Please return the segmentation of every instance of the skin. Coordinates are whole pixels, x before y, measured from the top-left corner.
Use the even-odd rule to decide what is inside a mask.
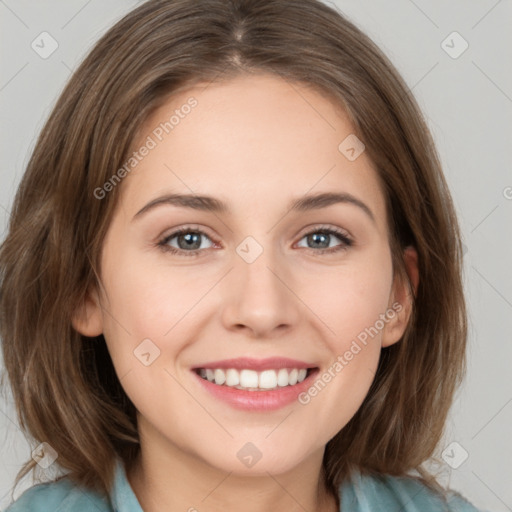
[[[291,84],[274,75],[256,75],[181,91],[147,119],[133,148],[139,148],[155,128],[193,95],[199,103],[123,180],[120,200],[103,245],[101,287],[92,291],[83,309],[77,312],[73,326],[87,337],[103,333],[120,382],[137,409],[142,455],[128,479],[145,511],[177,510],[242,511],[337,511],[336,500],[326,492],[320,470],[326,443],[352,418],[369,392],[382,348],[400,341],[412,308],[407,286],[393,278],[384,196],[371,161],[364,152],[354,161],[349,161],[337,147],[354,129],[346,115],[329,100],[303,85]],[[195,365],[224,358],[284,356],[306,361],[325,371],[346,352],[357,335],[369,327],[398,300],[402,308],[307,406],[297,402],[273,412],[238,411],[203,390],[189,369]],[[167,205],[154,208],[134,219],[136,213],[155,198],[169,192],[211,195],[227,203],[232,213],[214,213]],[[376,221],[354,204],[340,203],[309,212],[287,212],[288,202],[311,192],[348,192],[368,205]],[[354,245],[337,252],[323,253],[307,236],[318,224],[349,233]],[[166,235],[189,224],[206,232],[200,239],[201,254],[188,258],[185,241],[176,237],[168,243],[181,250],[181,256],[164,251],[156,244]],[[160,349],[160,356],[149,366],[142,365],[132,352],[147,337]],[[264,251],[253,263],[247,263],[235,250],[248,235],[254,238]],[[251,469],[241,463],[236,453],[249,441],[263,454]],[[418,281],[416,252],[410,248],[403,253],[414,288]],[[332,234],[323,247],[343,247],[343,241]]]

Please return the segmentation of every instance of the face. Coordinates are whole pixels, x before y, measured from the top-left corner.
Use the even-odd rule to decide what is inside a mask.
[[[121,183],[121,197],[104,242],[101,260],[102,287],[90,296],[86,313],[75,320],[75,328],[89,336],[103,333],[120,382],[137,409],[142,443],[152,444],[160,452],[186,453],[211,466],[236,473],[283,473],[324,450],[325,445],[356,414],[373,380],[382,347],[398,342],[405,328],[409,310],[405,288],[394,281],[384,198],[374,167],[364,151],[356,158],[341,142],[355,132],[347,117],[331,101],[302,85],[288,83],[273,75],[259,75],[183,90],[153,114],[143,127],[133,150],[151,146]],[[197,200],[190,206],[170,195],[210,196],[216,201]],[[322,194],[339,194],[338,200],[305,201],[294,206],[298,200]],[[224,378],[234,385],[277,387],[273,390],[244,390],[222,384]],[[200,378],[208,367],[217,383]],[[251,467],[246,455],[262,457]],[[174,114],[172,130],[166,124]]]

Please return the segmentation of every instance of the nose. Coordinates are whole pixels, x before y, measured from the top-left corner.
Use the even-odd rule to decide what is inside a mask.
[[[293,277],[283,259],[279,259],[271,249],[265,248],[254,261],[244,256],[243,249],[232,258],[234,266],[223,284],[222,319],[225,328],[229,330],[247,330],[247,336],[255,338],[272,338],[275,330],[280,336],[284,330],[289,329],[296,325],[300,318],[302,304],[298,296],[300,291],[294,289]]]

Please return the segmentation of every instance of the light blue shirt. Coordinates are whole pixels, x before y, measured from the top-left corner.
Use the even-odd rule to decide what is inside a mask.
[[[376,511],[397,512],[481,512],[466,500],[454,492],[450,491],[447,508],[443,507],[441,500],[422,484],[410,478],[393,477],[387,475],[380,478],[356,473],[351,481],[346,481],[340,488],[341,512],[372,512]],[[53,483],[38,484],[25,491],[12,505],[7,508],[6,512],[144,512],[141,507],[127,479],[124,466],[119,458],[116,463],[114,483],[109,502],[96,493],[75,486],[69,479],[65,478]],[[199,511],[205,508],[198,503],[196,507]]]

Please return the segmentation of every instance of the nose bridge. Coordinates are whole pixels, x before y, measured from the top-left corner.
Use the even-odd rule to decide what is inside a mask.
[[[230,325],[241,324],[255,331],[267,332],[283,324],[292,324],[297,318],[297,302],[287,285],[291,275],[286,269],[286,264],[279,256],[279,248],[272,245],[272,236],[266,236],[262,243],[252,236],[247,236],[235,249],[234,267],[231,277],[230,290],[224,312],[224,321]]]
[[[272,246],[272,237],[267,235],[263,241],[260,235],[261,244],[254,236],[247,236],[236,248],[237,257],[235,267],[237,278],[243,281],[243,292],[250,292],[253,294],[261,292],[267,295],[267,302],[274,300],[274,294],[281,295],[283,284],[276,276],[280,267],[278,255],[278,248]]]

